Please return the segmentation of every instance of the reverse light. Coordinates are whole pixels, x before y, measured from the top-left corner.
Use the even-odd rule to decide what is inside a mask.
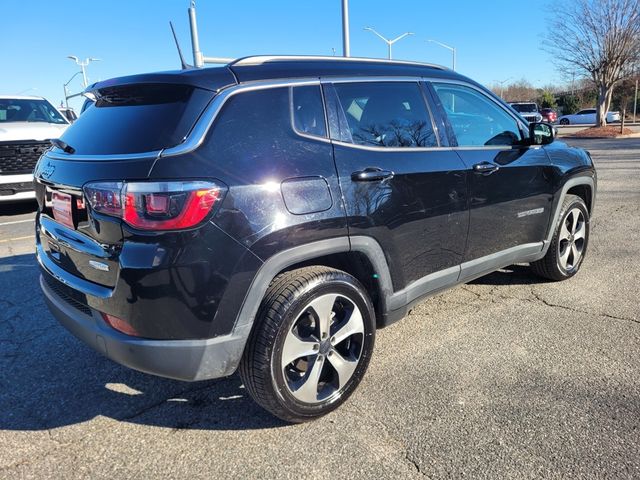
[[[129,225],[135,228],[145,230],[175,230],[193,227],[202,221],[222,199],[226,188],[212,181],[168,181],[166,182],[98,182],[86,184],[84,190],[87,202],[95,212],[120,218]]]

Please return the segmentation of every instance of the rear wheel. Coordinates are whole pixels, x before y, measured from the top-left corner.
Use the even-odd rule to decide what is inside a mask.
[[[562,119],[560,119],[559,123],[562,125],[569,125],[570,123],[570,121],[568,119],[564,118]]]
[[[366,371],[373,348],[375,335],[375,316],[368,296],[358,281],[345,272],[325,267],[307,267],[278,275],[271,284],[261,306],[240,367],[240,373],[247,390],[258,404],[285,421],[304,422],[324,415],[341,405],[356,388]]]
[[[573,195],[567,195],[561,208],[560,219],[546,255],[541,260],[531,263],[532,271],[541,276],[553,280],[562,280],[570,278],[577,273],[584,259],[588,244],[590,227],[589,222],[589,213],[583,198]]]

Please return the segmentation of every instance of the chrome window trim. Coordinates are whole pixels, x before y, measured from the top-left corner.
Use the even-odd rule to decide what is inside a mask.
[[[161,154],[162,150],[157,150],[153,151],[127,154],[80,155],[63,153],[49,151],[44,153],[42,157],[58,160],[87,161],[95,161],[100,160],[105,161],[124,160],[122,161],[131,160],[138,160],[143,159],[156,158]]]
[[[259,81],[243,83],[229,87],[219,91],[205,110],[190,133],[187,136],[184,142],[178,145],[162,150],[159,157],[167,157],[186,154],[196,149],[201,145],[219,113],[228,99],[237,94],[244,92],[284,87],[312,85],[320,85],[319,79],[294,79],[282,81]]]
[[[476,86],[462,80],[423,76],[352,76],[348,77],[320,77],[280,80],[259,80],[237,84],[220,89],[201,115],[183,142],[175,146],[159,150],[145,152],[124,154],[86,155],[69,154],[49,151],[45,153],[48,158],[62,160],[106,160],[135,160],[176,156],[189,153],[201,146],[214,122],[228,99],[237,94],[245,92],[285,87],[328,84],[333,83],[390,82],[410,82],[451,83],[474,89],[497,105],[509,115],[527,132],[528,128],[518,118]],[[293,130],[298,135],[315,140],[335,143],[339,145],[377,151],[400,151],[407,152],[441,150],[472,149],[504,150],[513,148],[512,146],[446,147],[441,146],[433,147],[381,147],[357,145],[315,136],[307,135]],[[427,111],[429,106],[427,101]]]

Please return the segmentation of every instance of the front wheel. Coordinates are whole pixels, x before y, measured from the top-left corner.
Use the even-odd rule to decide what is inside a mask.
[[[304,422],[324,415],[341,405],[357,387],[365,373],[374,347],[375,329],[375,315],[369,298],[361,284],[352,276],[342,271],[325,267],[307,267],[280,274],[273,280],[260,307],[255,326],[248,343],[240,367],[240,374],[246,388],[255,401],[277,417],[290,422]]]
[[[561,208],[560,219],[546,255],[540,260],[530,264],[533,272],[545,278],[558,281],[568,279],[577,273],[584,259],[589,241],[590,226],[589,212],[583,198],[573,195],[567,195]]]
[[[559,123],[562,125],[569,125],[570,123],[570,121],[568,119],[564,118],[562,119],[560,119]]]

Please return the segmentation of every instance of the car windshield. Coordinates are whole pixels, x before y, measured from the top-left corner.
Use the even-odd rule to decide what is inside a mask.
[[[536,104],[511,104],[512,108],[521,113],[524,112],[537,112],[537,108]]]
[[[19,122],[40,122],[58,124],[66,124],[68,123],[58,111],[48,102],[42,99],[0,99],[0,123]]]

